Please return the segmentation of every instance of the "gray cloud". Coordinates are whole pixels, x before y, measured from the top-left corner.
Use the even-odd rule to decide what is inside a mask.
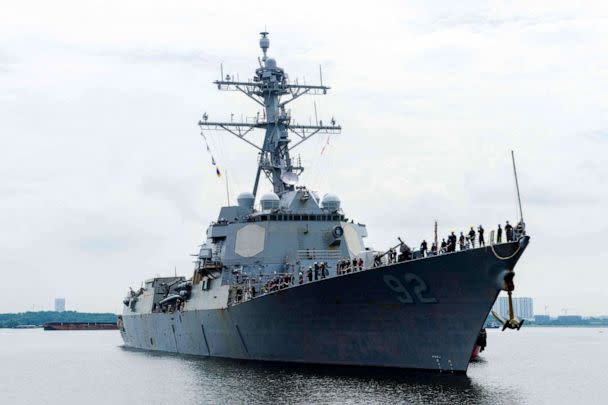
[[[147,1],[125,11],[121,3],[109,3],[92,16],[86,6],[41,3],[35,17],[19,2],[0,16],[0,83],[0,228],[0,264],[6,284],[27,285],[28,289],[9,289],[0,296],[0,307],[9,312],[50,305],[54,296],[66,296],[70,309],[120,311],[120,299],[127,287],[158,273],[191,273],[191,254],[226,198],[225,182],[216,178],[194,123],[205,110],[213,117],[254,116],[258,107],[233,93],[220,93],[210,82],[218,76],[218,64],[245,80],[257,66],[259,21],[267,21],[271,36],[270,54],[294,77],[317,82],[319,62],[324,65],[324,82],[333,87],[328,96],[315,98],[320,117],[335,116],[344,127],[343,134],[331,138],[330,147],[322,157],[319,153],[327,138],[319,137],[297,149],[307,167],[302,181],[322,194],[330,190],[341,197],[347,216],[368,225],[370,245],[380,248],[402,236],[413,245],[431,237],[433,221],[438,218],[442,235],[482,223],[488,229],[516,216],[509,150],[516,150],[526,219],[533,236],[532,244],[518,268],[518,293],[536,296],[538,306],[576,300],[582,313],[604,313],[606,276],[602,266],[607,260],[601,231],[607,229],[606,98],[608,60],[604,39],[608,34],[601,5],[580,9],[566,1],[530,6],[525,3],[489,6],[485,3],[380,2],[371,7],[352,6],[345,12],[342,3],[312,3],[296,14],[291,8],[269,5],[195,2],[178,6]],[[232,201],[237,193],[251,188],[257,153],[228,135],[209,134],[216,159],[228,175]],[[313,100],[304,98],[292,105],[294,118],[303,123],[314,116]],[[584,270],[584,277],[572,277],[572,268]],[[83,285],[96,285],[94,298]]]
[[[178,51],[170,49],[122,49],[120,50],[101,50],[95,53],[101,56],[111,56],[119,58],[128,63],[170,63],[183,64],[195,66],[199,66],[207,64],[211,62],[217,64],[216,60],[212,60],[203,50],[190,50]]]
[[[4,52],[0,49],[0,73],[6,73],[12,71],[15,67],[15,65],[19,63],[19,58],[11,54]]]
[[[605,142],[608,141],[608,129],[604,128],[585,132],[584,131],[583,136],[586,138],[593,141]]]
[[[196,208],[196,202],[192,200],[188,189],[189,185],[183,183],[179,178],[157,177],[146,177],[142,180],[141,189],[142,193],[146,196],[163,200],[169,203],[176,211],[182,220],[198,222],[202,222],[203,219]]]

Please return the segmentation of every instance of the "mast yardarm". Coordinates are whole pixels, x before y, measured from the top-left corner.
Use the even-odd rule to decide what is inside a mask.
[[[224,130],[249,144],[259,150],[258,167],[254,183],[253,194],[257,194],[260,176],[263,172],[273,186],[273,191],[278,195],[293,190],[299,176],[304,169],[300,164],[295,164],[290,157],[290,151],[313,136],[319,133],[332,134],[340,133],[341,128],[332,117],[331,125],[323,125],[322,120],[313,125],[299,125],[291,122],[291,116],[284,106],[305,94],[316,95],[326,94],[329,87],[321,85],[303,85],[289,82],[287,75],[282,68],[278,67],[275,59],[267,56],[269,45],[268,32],[261,32],[260,47],[263,52],[263,56],[252,80],[243,82],[235,81],[229,74],[214,82],[220,90],[239,91],[264,108],[265,116],[262,120],[258,115],[254,123],[246,122],[229,122],[209,121],[207,114],[203,114],[203,119],[198,123],[201,129]],[[265,133],[263,144],[259,146],[245,137],[254,129],[263,129]],[[297,137],[295,143],[290,145],[289,132]]]

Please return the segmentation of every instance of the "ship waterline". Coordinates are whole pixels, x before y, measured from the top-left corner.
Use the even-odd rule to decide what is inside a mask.
[[[148,313],[123,315],[121,333],[127,347],[194,355],[256,360],[345,365],[395,367],[453,373],[465,373],[476,338],[501,288],[504,272],[513,268],[530,239],[525,237],[519,241],[383,266],[282,289],[229,307],[206,310],[185,310],[168,313]],[[493,250],[501,257],[514,256],[507,260],[498,259]]]

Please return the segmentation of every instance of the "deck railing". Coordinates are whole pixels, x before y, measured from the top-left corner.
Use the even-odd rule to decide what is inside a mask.
[[[397,260],[390,261],[387,256],[385,255],[380,258],[379,263],[374,265],[373,261],[362,268],[350,265],[337,274],[335,268],[329,268],[330,274],[324,277],[320,276],[318,280],[308,281],[305,270],[303,273],[303,280],[301,284],[299,279],[300,275],[298,271],[272,274],[265,274],[257,276],[250,276],[243,274],[238,275],[238,277],[233,276],[231,283],[231,291],[228,302],[228,306],[235,305],[257,297],[302,284],[307,284],[313,282],[321,281],[326,278],[331,278],[361,271],[365,271],[394,264],[400,262]],[[328,250],[311,250],[298,250],[298,258],[301,260],[340,260],[340,252]],[[427,251],[425,256],[420,250],[413,250],[411,259],[405,261],[420,260],[431,257],[449,254],[486,247],[495,244],[494,239],[494,232],[492,231],[487,245],[481,247],[477,244],[474,246],[469,245],[463,249],[457,248],[454,252],[440,251],[436,253]],[[508,243],[505,239],[500,243]],[[381,256],[382,252],[375,252],[377,254]],[[519,235],[514,232],[514,237]],[[240,293],[236,293],[240,288]]]
[[[297,250],[297,260],[318,260],[322,261],[331,260],[337,260],[341,258],[341,254],[340,250],[325,250],[307,249],[302,250]]]

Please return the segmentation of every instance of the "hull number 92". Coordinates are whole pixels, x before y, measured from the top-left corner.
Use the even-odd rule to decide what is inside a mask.
[[[437,299],[431,296],[428,286],[422,278],[412,273],[405,273],[402,278],[403,282],[398,278],[392,275],[384,275],[383,279],[385,283],[395,294],[398,301],[405,304],[413,304],[416,302],[423,304],[427,304],[438,303]]]

